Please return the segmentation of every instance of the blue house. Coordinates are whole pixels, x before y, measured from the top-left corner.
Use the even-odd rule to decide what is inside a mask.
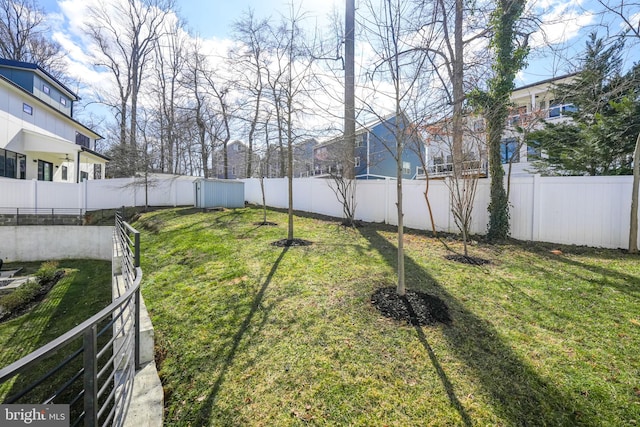
[[[354,152],[350,153],[342,135],[319,145],[314,148],[314,175],[320,177],[341,174],[346,166],[354,168],[354,174],[357,179],[384,179],[397,177],[396,148],[396,134],[403,138],[404,148],[402,153],[403,179],[414,179],[422,170],[420,155],[425,156],[425,147],[424,142],[418,132],[413,132],[411,124],[404,117],[393,114],[356,129],[356,146]]]

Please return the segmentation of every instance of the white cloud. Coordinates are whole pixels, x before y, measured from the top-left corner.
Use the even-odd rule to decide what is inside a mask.
[[[532,48],[540,48],[545,46],[562,44],[580,36],[581,29],[593,23],[595,19],[594,13],[585,7],[582,0],[567,1],[549,0],[541,0],[531,4],[529,13],[539,17],[541,23],[539,29],[531,37],[530,44]]]

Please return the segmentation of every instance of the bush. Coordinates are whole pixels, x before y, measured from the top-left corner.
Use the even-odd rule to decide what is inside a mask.
[[[35,274],[35,280],[30,280],[23,284],[12,292],[4,296],[0,297],[0,320],[18,312],[40,297],[46,294],[63,274],[63,270],[58,270],[58,263],[50,261],[42,264]]]
[[[41,285],[35,281],[29,280],[10,294],[0,297],[0,311],[4,312],[11,313],[25,306],[38,296],[41,290]]]
[[[40,285],[43,285],[53,280],[58,270],[58,263],[53,261],[48,261],[43,263],[39,269],[35,274],[36,279],[37,278]]]

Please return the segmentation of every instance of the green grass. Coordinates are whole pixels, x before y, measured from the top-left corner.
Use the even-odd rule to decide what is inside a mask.
[[[640,258],[619,251],[564,247],[562,256],[549,252],[555,246],[514,243],[496,246],[474,245],[470,254],[491,260],[491,265],[479,267],[443,260],[447,252],[442,243],[419,232],[409,232],[405,238],[407,286],[436,295],[447,303],[453,323],[431,327],[414,327],[385,319],[369,303],[375,289],[395,284],[396,240],[394,228],[370,224],[358,230],[346,229],[331,221],[299,216],[295,218],[296,237],[315,242],[311,247],[277,248],[269,243],[286,237],[287,218],[283,213],[270,211],[268,220],[279,223],[278,227],[258,227],[253,224],[262,220],[260,210],[251,208],[205,214],[189,208],[145,213],[135,225],[143,232],[143,293],[155,327],[157,356],[166,399],[166,425],[264,426],[327,425],[381,426],[441,425],[529,425],[572,426],[634,425],[640,422]],[[449,246],[461,251],[460,242],[448,241]]]
[[[111,300],[111,263],[107,261],[77,260],[64,260],[58,262],[58,269],[65,269],[65,275],[50,291],[45,298],[29,311],[18,317],[0,324],[0,366],[4,367],[16,361],[68,331],[110,304]],[[59,361],[60,357],[53,357],[14,379],[0,385],[0,402],[25,385]],[[2,268],[24,267],[19,275],[36,274],[41,263],[17,263],[13,265],[8,265]]]

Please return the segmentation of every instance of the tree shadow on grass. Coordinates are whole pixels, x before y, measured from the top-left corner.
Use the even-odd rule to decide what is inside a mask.
[[[232,340],[232,344],[222,365],[219,370],[220,372],[209,394],[204,402],[197,416],[196,425],[209,425],[211,416],[214,407],[216,398],[225,379],[227,372],[233,363],[236,356],[239,350],[240,344],[251,325],[252,321],[264,298],[265,293],[271,282],[282,260],[290,247],[283,247],[283,249],[271,268],[262,285],[252,302],[250,311],[238,329]]]
[[[543,425],[590,425],[588,409],[579,406],[579,402],[572,401],[538,375],[535,370],[514,353],[510,346],[499,338],[497,331],[488,321],[477,316],[465,307],[463,302],[447,291],[446,287],[441,285],[422,267],[409,257],[405,255],[405,265],[406,277],[421,277],[420,283],[407,283],[409,288],[417,288],[439,296],[447,305],[453,321],[450,325],[444,325],[441,330],[455,355],[464,362],[473,373],[489,397],[497,415],[512,425],[524,426]],[[471,421],[453,391],[453,387],[427,340],[422,328],[415,327],[418,338],[425,348],[446,390],[452,405],[460,414],[464,423],[469,426]],[[389,266],[396,268],[397,261],[395,251],[379,250],[393,245],[373,227],[365,227],[359,231],[384,258]]]
[[[581,270],[596,274],[608,279],[603,285],[612,287],[628,296],[636,299],[640,298],[640,277],[630,273],[581,262],[572,257],[568,257],[564,254],[557,255],[547,251],[533,250],[528,250],[539,256],[554,262],[562,263],[575,268],[579,271]],[[602,259],[619,259],[624,258],[633,259],[640,262],[640,256],[626,254],[612,255],[616,252],[612,251],[602,255],[597,255]],[[577,278],[586,281],[591,281],[591,279],[581,276],[577,273],[571,273]],[[569,270],[562,269],[565,273]]]

